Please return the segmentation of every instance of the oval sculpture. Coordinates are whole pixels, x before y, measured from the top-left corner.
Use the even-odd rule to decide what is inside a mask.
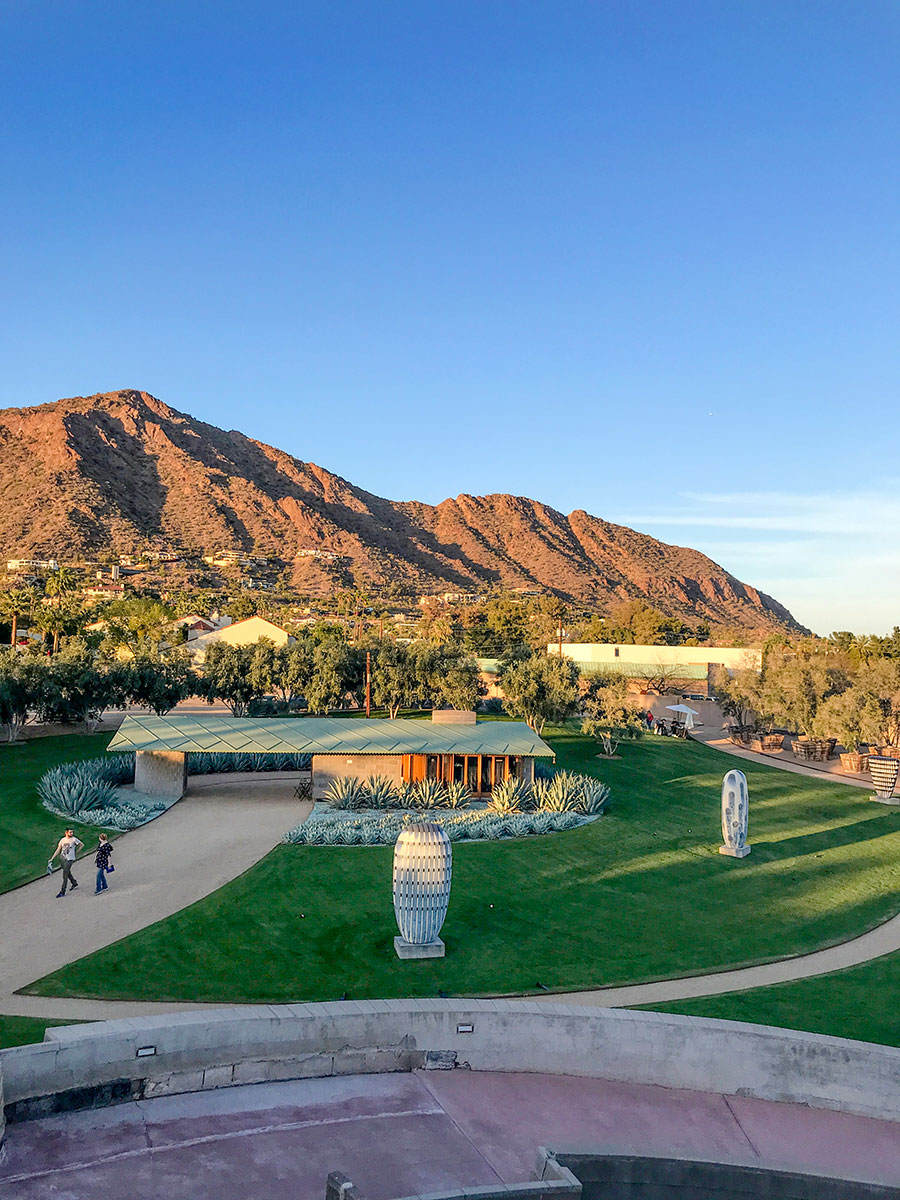
[[[721,795],[722,813],[722,826],[724,845],[719,848],[719,853],[738,858],[745,857],[750,851],[750,847],[746,845],[749,817],[749,801],[747,781],[743,772],[739,770],[731,770],[724,776]]]
[[[876,794],[874,798],[884,803],[899,803],[892,797],[900,769],[900,760],[886,756],[869,755],[869,770],[875,789]]]
[[[407,825],[400,833],[395,846],[393,864],[393,897],[395,914],[401,936],[394,941],[399,957],[435,957],[443,955],[444,947],[438,936],[446,915],[450,895],[452,868],[452,850],[449,838],[441,827],[431,822],[417,821]]]

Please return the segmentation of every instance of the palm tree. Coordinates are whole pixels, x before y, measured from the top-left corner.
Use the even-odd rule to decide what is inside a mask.
[[[59,597],[77,590],[78,586],[78,580],[74,572],[69,568],[62,566],[53,572],[47,579],[45,583],[45,595],[52,597]]]

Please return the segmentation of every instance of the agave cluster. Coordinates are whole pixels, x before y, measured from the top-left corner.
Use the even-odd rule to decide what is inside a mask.
[[[474,840],[490,840],[530,836],[568,830],[584,823],[585,816],[571,812],[550,813],[544,812],[502,814],[481,810],[462,813],[436,812],[429,815],[429,819],[443,828],[451,841]],[[391,813],[380,817],[373,815],[342,820],[313,818],[284,834],[283,843],[303,845],[393,845],[410,814]]]
[[[124,799],[118,788],[134,779],[134,756],[128,752],[91,760],[61,764],[48,770],[38,784],[37,789],[44,807],[55,815],[68,819],[75,819],[84,824],[120,829],[131,829],[143,824],[165,808],[162,802],[137,803],[134,799]]]
[[[189,752],[188,757],[188,774],[208,774],[234,772],[279,771],[288,771],[309,770],[311,763],[311,755],[306,753],[255,753],[199,752]]]
[[[399,785],[387,777],[373,775],[362,781],[353,777],[342,776],[333,780],[323,798],[334,809],[383,809],[428,810],[444,808],[459,809],[466,807],[472,800],[471,794],[464,784],[457,782],[446,784],[438,780],[426,779],[414,784],[404,782]]]

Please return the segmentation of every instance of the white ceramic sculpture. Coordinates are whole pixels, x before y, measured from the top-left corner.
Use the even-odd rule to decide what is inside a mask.
[[[393,864],[393,897],[395,914],[401,936],[395,939],[395,948],[400,958],[439,957],[444,955],[444,944],[438,936],[445,918],[450,897],[452,866],[452,850],[449,838],[441,827],[431,822],[415,821],[402,830],[395,845]]]
[[[744,773],[738,770],[731,770],[724,777],[722,787],[722,827],[724,843],[719,849],[719,853],[737,858],[744,858],[750,851],[750,847],[746,844],[749,816],[749,800],[747,782]]]
[[[900,803],[900,799],[895,799],[893,795],[894,790],[900,770],[900,760],[892,757],[869,755],[869,770],[875,789],[875,799],[883,803],[894,804]]]

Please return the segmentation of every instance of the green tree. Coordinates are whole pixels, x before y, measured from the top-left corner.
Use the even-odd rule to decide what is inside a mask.
[[[547,721],[558,723],[574,713],[578,708],[579,694],[579,673],[576,664],[566,657],[536,655],[504,667],[500,679],[504,695],[504,707],[509,714],[523,719],[540,735]]]
[[[159,601],[148,597],[133,597],[113,602],[107,609],[104,616],[107,623],[107,636],[111,644],[116,647],[124,646],[136,656],[149,657],[159,657],[160,643],[165,640],[173,615],[172,609]]]
[[[89,730],[96,728],[104,711],[109,708],[125,706],[126,698],[119,672],[100,669],[89,654],[80,653],[76,655],[60,654],[48,663],[44,678],[46,686],[41,697],[39,712],[42,720],[50,722],[71,723],[84,723]]]
[[[217,700],[224,702],[236,718],[246,716],[252,703],[262,698],[266,690],[262,685],[258,671],[254,673],[253,666],[255,646],[236,646],[221,642],[211,644],[205,655],[198,691],[210,704]]]
[[[59,597],[77,591],[79,586],[79,579],[70,568],[63,566],[58,568],[47,577],[44,587],[45,594],[49,597]]]
[[[472,658],[461,654],[449,654],[444,657],[438,688],[440,699],[452,709],[465,710],[474,710],[485,693],[486,689],[481,679],[477,664]]]
[[[310,636],[304,632],[297,636],[295,640],[287,643],[276,650],[276,661],[273,671],[273,689],[286,707],[290,708],[301,696],[305,698],[314,670],[314,652],[315,648]]]
[[[40,707],[44,693],[47,668],[44,660],[27,657],[10,651],[1,651],[0,656],[0,725],[5,727],[8,742],[15,741],[22,729]]]
[[[601,741],[604,755],[612,757],[621,741],[639,739],[645,731],[646,726],[643,716],[628,699],[627,681],[624,677],[599,675],[592,678],[582,697],[582,709],[583,713],[582,732]]]
[[[317,713],[328,713],[331,709],[343,707],[351,695],[358,700],[361,686],[364,680],[364,667],[361,668],[359,654],[344,643],[332,638],[320,643],[314,651],[313,670],[306,696],[309,709]]]
[[[402,707],[411,707],[421,702],[423,688],[417,669],[416,657],[405,647],[386,641],[372,650],[372,698],[377,707],[387,709],[390,718],[395,719]]]
[[[163,715],[199,689],[199,681],[186,659],[173,656],[164,662],[146,657],[136,657],[118,669],[122,689],[132,703],[148,707],[157,715]]]

